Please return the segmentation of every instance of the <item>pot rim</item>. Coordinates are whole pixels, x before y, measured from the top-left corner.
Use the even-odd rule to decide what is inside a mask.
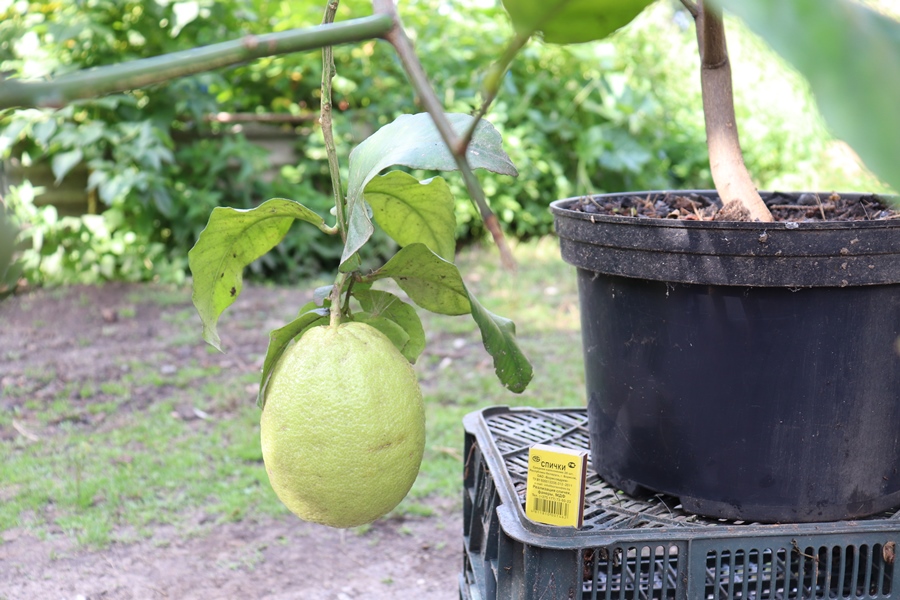
[[[567,209],[578,197],[553,202],[551,208],[563,259],[576,267],[604,274],[669,282],[752,287],[854,287],[864,285],[900,285],[900,218],[875,221],[775,222],[700,221],[593,214]],[[710,196],[714,191],[693,192]],[[641,192],[643,194],[668,194],[663,192]],[[618,193],[594,197],[622,196]],[[866,197],[872,194],[855,194]]]
[[[900,217],[874,220],[826,221],[812,221],[808,222],[790,221],[763,222],[755,221],[701,221],[620,215],[605,215],[572,210],[568,207],[584,197],[607,198],[622,196],[665,196],[675,194],[692,194],[704,196],[718,196],[715,190],[674,189],[665,190],[633,191],[585,195],[556,200],[550,203],[550,211],[555,215],[596,223],[600,222],[627,226],[648,225],[656,227],[665,227],[691,229],[730,230],[772,230],[776,229],[797,230],[841,230],[861,228],[891,228],[900,227]],[[900,196],[861,192],[837,192],[841,195],[860,198],[872,198],[887,204],[891,198],[900,206]],[[788,196],[810,193],[826,197],[835,192],[793,191],[788,192],[774,191],[759,191],[764,199],[773,195]]]

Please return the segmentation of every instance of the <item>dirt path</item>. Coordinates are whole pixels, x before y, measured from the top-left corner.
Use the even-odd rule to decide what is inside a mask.
[[[462,521],[458,501],[431,501],[435,516],[396,518],[377,522],[369,530],[342,532],[289,517],[202,525],[187,532],[168,525],[155,527],[148,538],[128,544],[114,542],[103,550],[85,550],[56,527],[43,540],[24,527],[0,531],[0,600],[85,600],[174,598],[221,599],[388,600],[455,600],[458,596],[458,575],[462,567]],[[211,356],[198,340],[200,331],[184,331],[183,323],[171,316],[192,308],[184,290],[170,294],[146,287],[115,284],[98,287],[76,287],[45,290],[0,302],[0,392],[7,386],[31,385],[35,372],[55,374],[28,395],[37,401],[47,401],[74,383],[112,380],[122,375],[117,365],[129,360],[158,360],[162,366],[196,359],[257,373],[266,347],[268,330],[285,322],[298,307],[297,292],[283,289],[247,288],[220,329],[230,354]],[[137,387],[129,410],[139,410],[169,391],[165,387]],[[23,433],[0,423],[0,439],[13,439]],[[17,400],[0,395],[0,411],[12,411]],[[185,336],[192,336],[194,343],[184,343]],[[0,480],[0,502],[5,493]]]
[[[15,529],[5,533],[0,548],[0,597],[10,600],[57,599],[73,600],[178,598],[211,600],[216,599],[391,600],[395,599],[444,600],[458,599],[457,576],[461,566],[461,516],[455,514],[411,520],[378,522],[365,534],[339,531],[290,518],[260,523],[241,522],[219,525],[200,536],[184,539],[174,531],[159,531],[152,540],[130,545],[113,545],[101,552],[81,552],[63,537],[42,541]]]

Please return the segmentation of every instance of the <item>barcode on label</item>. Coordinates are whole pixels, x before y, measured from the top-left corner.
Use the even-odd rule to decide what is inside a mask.
[[[557,516],[563,518],[567,518],[569,514],[569,503],[550,500],[538,497],[534,497],[532,500],[532,510],[535,512],[539,512],[545,514]]]

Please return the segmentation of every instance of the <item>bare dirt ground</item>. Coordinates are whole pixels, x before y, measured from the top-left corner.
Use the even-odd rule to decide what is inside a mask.
[[[41,540],[23,527],[0,533],[0,600],[62,599],[73,600],[179,598],[247,598],[323,600],[382,599],[450,600],[458,598],[458,574],[462,566],[462,521],[458,501],[433,501],[434,516],[381,520],[365,533],[339,531],[285,517],[207,525],[189,533],[160,525],[147,540],[126,544],[114,542],[104,550],[87,550],[58,531]],[[110,378],[124,359],[147,357],[175,363],[190,358],[219,361],[220,366],[258,372],[267,342],[267,331],[284,323],[301,303],[285,289],[247,288],[219,328],[229,355],[210,355],[201,345],[172,343],[185,334],[184,323],[166,318],[172,307],[146,297],[147,287],[121,284],[98,287],[71,287],[26,294],[0,302],[0,384],[13,385],[28,373],[52,370],[57,375],[34,395],[50,398],[67,383]],[[168,392],[163,386],[136,389],[132,401],[136,407]],[[28,434],[0,426],[0,437]],[[176,300],[175,309],[190,309],[189,302]],[[0,395],[0,410],[11,410]]]
[[[288,518],[258,523],[248,521],[219,525],[200,536],[185,538],[170,529],[158,531],[152,540],[128,545],[114,544],[104,551],[82,551],[61,535],[42,541],[18,530],[7,531],[0,546],[0,597],[13,599],[145,599],[166,598],[189,599],[300,599],[307,600],[391,599],[448,600],[458,598],[457,575],[461,568],[461,517],[453,513],[434,517],[380,521],[362,536]]]

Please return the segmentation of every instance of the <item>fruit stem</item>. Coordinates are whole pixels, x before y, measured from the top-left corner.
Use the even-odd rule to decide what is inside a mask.
[[[348,276],[348,274],[340,271],[337,276],[329,298],[331,303],[330,306],[330,326],[334,328],[341,324],[341,292]]]

